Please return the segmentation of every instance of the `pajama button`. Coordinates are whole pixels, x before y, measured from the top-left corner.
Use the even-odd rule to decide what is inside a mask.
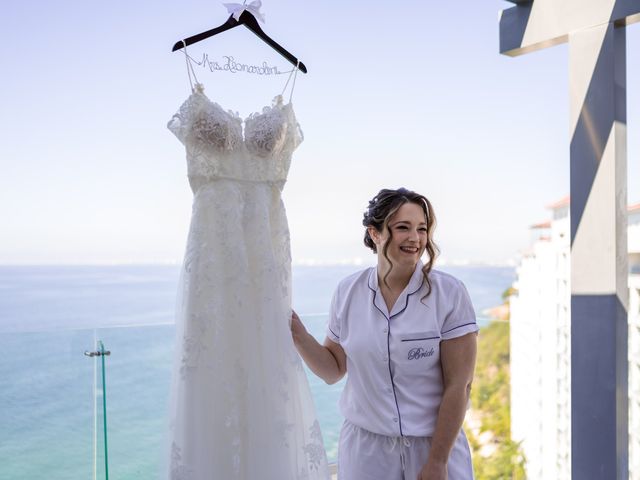
[[[393,421],[397,423],[398,422],[398,418],[396,416],[395,418],[394,416]]]
[[[384,334],[388,333],[388,329],[386,328],[384,328],[383,331],[383,333],[386,333]]]

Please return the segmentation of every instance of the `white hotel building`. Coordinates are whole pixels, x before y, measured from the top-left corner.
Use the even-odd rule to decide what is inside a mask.
[[[513,441],[521,441],[526,460],[527,479],[566,480],[571,479],[571,388],[570,365],[571,361],[569,260],[570,246],[569,197],[547,207],[552,211],[552,220],[531,227],[535,238],[532,245],[524,254],[517,272],[517,279],[514,285],[517,292],[511,298],[511,336],[510,340],[511,372],[511,429]],[[629,456],[630,480],[640,480],[640,204],[629,207],[628,225],[629,273]]]

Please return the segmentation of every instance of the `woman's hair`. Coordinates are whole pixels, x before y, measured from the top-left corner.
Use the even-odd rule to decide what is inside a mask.
[[[390,239],[393,235],[389,225],[389,221],[402,205],[410,202],[420,206],[424,212],[427,226],[427,238],[426,251],[429,257],[422,269],[423,274],[427,284],[427,297],[431,292],[431,284],[429,275],[439,251],[433,240],[433,235],[436,224],[436,219],[431,204],[427,198],[417,193],[404,188],[400,188],[396,190],[388,189],[382,189],[370,200],[362,222],[365,227],[364,244],[377,254],[377,247],[370,235],[367,227],[374,227],[380,234],[386,229]],[[391,267],[384,277],[383,282],[388,286],[386,280],[393,267],[393,263],[387,254],[389,242],[385,242],[382,252]]]

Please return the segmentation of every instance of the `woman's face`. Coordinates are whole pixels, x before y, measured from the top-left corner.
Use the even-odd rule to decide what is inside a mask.
[[[425,215],[422,207],[414,203],[404,203],[389,220],[388,225],[392,235],[386,230],[380,232],[369,226],[369,234],[377,245],[378,257],[383,263],[387,263],[383,253],[384,245],[388,243],[387,255],[395,267],[415,268],[426,247],[428,235]]]

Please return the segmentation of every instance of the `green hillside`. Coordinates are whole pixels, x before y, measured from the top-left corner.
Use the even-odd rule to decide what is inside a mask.
[[[466,427],[473,454],[474,468],[477,480],[500,480],[505,479],[520,480],[525,479],[524,465],[525,461],[519,445],[510,439],[510,407],[509,330],[510,325],[508,321],[495,321],[480,330],[478,341],[478,354],[474,381],[471,394],[472,409],[469,416],[475,421],[468,422]]]

